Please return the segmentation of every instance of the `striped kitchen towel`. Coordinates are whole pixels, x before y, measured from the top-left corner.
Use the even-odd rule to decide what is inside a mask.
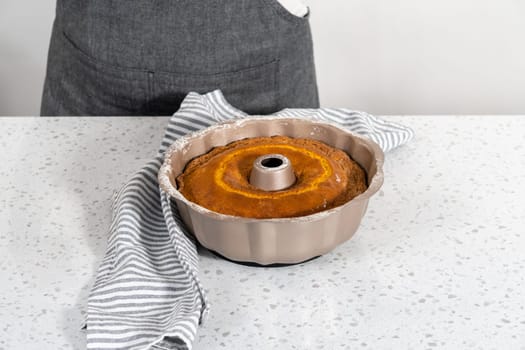
[[[87,349],[191,349],[200,323],[205,319],[209,306],[205,292],[198,278],[198,255],[194,238],[185,231],[177,210],[166,193],[159,189],[157,173],[163,161],[163,153],[175,139],[186,134],[229,119],[247,117],[245,113],[230,105],[219,90],[204,95],[189,93],[180,108],[169,121],[159,151],[156,156],[132,177],[115,196],[112,209],[113,213],[106,253],[98,270],[95,282],[88,299],[87,316]],[[384,121],[365,113],[342,109],[285,109],[275,115],[286,117],[306,117],[335,122],[350,130],[369,137],[378,143],[385,152],[411,140],[413,135],[412,129],[393,123]]]

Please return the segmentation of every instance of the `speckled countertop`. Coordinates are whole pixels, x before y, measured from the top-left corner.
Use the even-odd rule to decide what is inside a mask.
[[[208,322],[200,329],[194,349],[525,349],[525,129],[525,118],[514,117],[428,117],[386,117],[414,127],[417,139],[386,155],[385,183],[380,193],[371,200],[368,212],[356,236],[331,253],[304,264],[281,268],[256,268],[233,264],[201,251],[201,278],[213,307]],[[85,336],[81,329],[86,300],[98,264],[104,253],[110,219],[110,202],[113,192],[154,154],[160,141],[167,118],[0,118],[0,349],[85,349]]]

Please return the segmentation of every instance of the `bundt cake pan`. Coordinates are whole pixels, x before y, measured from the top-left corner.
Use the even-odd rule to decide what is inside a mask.
[[[158,177],[161,188],[169,194],[176,203],[185,224],[203,246],[231,260],[262,265],[298,263],[329,252],[337,246],[351,238],[358,228],[367,208],[369,198],[378,191],[383,182],[382,166],[384,161],[384,154],[377,144],[368,139],[345,130],[331,123],[316,120],[293,118],[261,117],[251,117],[217,124],[201,131],[192,133],[175,141],[166,152],[164,162],[159,171]],[[209,151],[214,147],[221,146],[240,139],[275,135],[314,139],[343,150],[362,166],[367,173],[368,187],[365,192],[341,206],[306,216],[289,218],[263,219],[253,219],[226,215],[211,211],[188,200],[177,190],[176,180],[190,160]]]

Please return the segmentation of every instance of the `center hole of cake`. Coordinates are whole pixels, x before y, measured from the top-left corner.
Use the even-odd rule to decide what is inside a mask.
[[[279,158],[271,157],[269,158],[264,159],[261,161],[261,165],[266,168],[276,168],[282,165],[283,164],[283,160]]]

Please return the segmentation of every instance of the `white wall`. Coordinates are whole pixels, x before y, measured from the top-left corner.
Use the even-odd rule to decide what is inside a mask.
[[[397,0],[309,0],[312,11],[312,23],[322,104],[329,106],[348,106],[378,114],[482,114],[525,113],[525,0]]]
[[[315,46],[318,78],[323,106],[346,107],[364,110],[377,114],[486,114],[525,113],[525,2],[520,0],[443,0],[439,1],[403,0],[396,1],[378,0],[305,0],[312,10],[311,20]],[[49,38],[56,0],[2,0],[0,7],[0,115],[38,115]]]
[[[0,0],[0,115],[38,115],[40,107],[40,102],[44,78],[47,52],[55,8],[55,0]]]

